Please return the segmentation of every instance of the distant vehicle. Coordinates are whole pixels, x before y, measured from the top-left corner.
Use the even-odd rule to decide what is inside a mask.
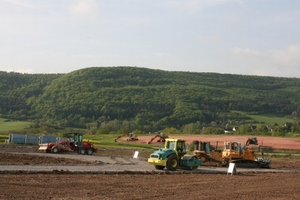
[[[54,153],[63,152],[74,151],[79,153],[80,154],[85,155],[83,154],[92,155],[95,151],[95,153],[98,152],[98,149],[94,147],[94,145],[89,142],[83,142],[83,134],[81,133],[69,133],[67,137],[67,140],[59,142],[53,143],[40,144],[39,151],[44,151],[48,153]]]
[[[159,139],[155,142],[163,142],[164,144],[166,138],[167,140],[168,136],[169,135],[162,133],[164,132],[159,132],[161,133],[157,134],[153,137],[151,139],[148,143],[149,144],[151,144],[153,141],[154,140],[157,138]]]
[[[138,137],[132,133],[125,133],[125,134],[118,136],[115,140],[116,143],[118,139],[122,137],[128,137],[127,140],[128,141],[137,141],[138,139]]]

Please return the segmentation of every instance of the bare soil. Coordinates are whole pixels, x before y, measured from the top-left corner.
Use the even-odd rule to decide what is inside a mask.
[[[224,141],[231,141],[242,142],[246,143],[247,139],[253,136],[247,136],[225,135],[179,135],[181,136],[176,135],[174,136],[170,135],[169,138],[180,138],[185,139],[188,144],[192,144],[194,140],[205,142],[210,142],[210,144],[215,146],[218,145],[221,149],[224,145]],[[258,144],[263,147],[271,147],[275,149],[280,149],[289,150],[300,151],[300,138],[294,138],[274,137],[261,136],[257,137],[258,140]],[[153,136],[154,135],[150,135],[148,136],[144,136],[138,137],[138,142],[142,143],[146,143],[150,141]],[[155,140],[152,143],[152,145],[156,145]],[[127,138],[120,138],[124,140]]]
[[[0,180],[0,199],[115,199],[163,199],[208,199],[212,200],[225,199],[264,199],[268,200],[273,199],[279,200],[300,199],[299,186],[300,174],[284,173],[277,173],[257,174],[252,174],[232,175],[220,174],[164,174],[160,175],[156,174],[152,175],[128,174],[124,174],[120,175],[116,174],[112,175],[98,174],[2,174]]]
[[[176,173],[169,173],[167,170],[160,173],[155,173],[151,171],[144,172],[124,171],[119,173],[89,172],[78,172],[54,170],[50,171],[13,171],[4,173],[1,169],[7,166],[26,166],[29,168],[37,166],[41,167],[51,165],[64,165],[77,167],[84,166],[99,166],[99,162],[93,160],[107,156],[111,159],[115,160],[118,158],[126,160],[130,160],[133,152],[124,152],[124,150],[104,151],[100,150],[94,157],[86,157],[90,159],[76,159],[76,155],[72,154],[65,154],[52,157],[47,154],[39,154],[36,147],[24,147],[0,145],[0,199],[165,199],[208,199],[212,200],[217,199],[275,199],[279,200],[294,199],[300,199],[299,187],[300,183],[300,158],[287,156],[277,157],[272,160],[271,169],[288,170],[283,172],[265,172],[249,171],[232,175],[224,173],[186,173],[182,172]],[[127,166],[118,162],[114,165],[103,162],[100,167],[123,167]],[[144,168],[138,163],[131,163],[138,167]],[[147,158],[141,158],[141,163]]]

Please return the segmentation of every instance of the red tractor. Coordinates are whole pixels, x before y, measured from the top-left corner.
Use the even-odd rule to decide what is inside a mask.
[[[51,143],[44,144],[40,144],[40,146],[38,150],[44,151],[48,153],[57,153],[61,151],[67,152],[70,151],[78,152],[78,153],[83,155],[88,154],[86,155],[91,155],[95,152],[98,152],[98,149],[94,147],[94,145],[89,142],[83,142],[83,135],[80,133],[69,133],[66,140],[61,142]]]

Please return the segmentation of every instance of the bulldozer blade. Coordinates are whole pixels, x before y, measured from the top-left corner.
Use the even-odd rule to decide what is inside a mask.
[[[41,145],[40,145],[38,150],[40,151],[44,151],[47,150],[47,144],[43,144]]]
[[[235,163],[236,167],[245,168],[260,168],[260,163],[256,161],[250,160],[245,160],[241,159],[239,160],[233,160],[232,163]]]

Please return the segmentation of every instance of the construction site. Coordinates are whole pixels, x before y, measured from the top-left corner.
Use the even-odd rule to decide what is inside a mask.
[[[254,139],[247,144],[247,138],[232,138],[228,140],[224,138],[188,138],[176,139],[171,136],[165,138],[165,143],[155,140],[162,139],[157,137],[152,141],[153,136],[140,137],[134,142],[147,143],[152,139],[151,145],[160,145],[161,149],[152,151],[148,150],[140,150],[138,156],[134,157],[136,149],[95,149],[92,155],[82,154],[79,150],[55,152],[51,153],[41,152],[38,146],[0,145],[0,171],[1,175],[0,184],[0,199],[38,199],[42,197],[46,199],[179,199],[183,198],[188,199],[299,199],[300,159],[297,155],[287,155],[274,157],[265,155],[270,161],[268,167],[255,166],[249,167],[238,166],[241,162],[236,162],[236,171],[228,173],[228,166],[221,159],[219,163],[220,153],[228,156],[235,151],[241,153],[239,140],[243,142],[246,146],[264,144],[270,146],[281,149],[291,147],[300,150],[299,140],[295,139],[280,138],[277,142],[276,138],[257,138],[258,143],[256,144]],[[156,155],[163,157],[173,150],[178,152],[179,158],[173,158],[172,166],[167,165],[168,160],[159,162],[155,161]],[[238,157],[230,156],[230,163],[240,159],[251,158],[251,150],[247,153],[239,154],[235,153]],[[181,159],[186,156],[184,143],[194,144],[192,154],[186,159]],[[214,150],[216,141],[221,141],[222,152]],[[128,135],[117,139],[127,143]],[[191,161],[195,157],[202,161],[196,163]],[[243,153],[248,149],[255,148],[255,146],[247,148],[243,146]],[[254,165],[259,162],[254,161],[247,165]],[[161,166],[157,168],[152,165]],[[228,149],[223,146],[228,145]],[[216,164],[225,165],[223,167]]]

